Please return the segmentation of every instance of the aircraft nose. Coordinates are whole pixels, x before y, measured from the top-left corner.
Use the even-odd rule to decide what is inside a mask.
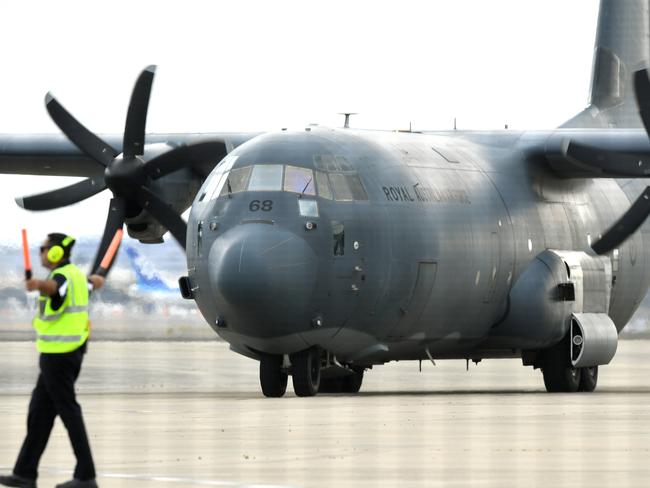
[[[274,225],[257,223],[243,224],[229,230],[215,240],[209,253],[210,278],[219,313],[224,315],[229,328],[236,328],[239,332],[260,335],[281,335],[284,331],[295,330],[295,322],[309,323],[309,304],[316,280],[318,262],[316,254],[300,236]]]

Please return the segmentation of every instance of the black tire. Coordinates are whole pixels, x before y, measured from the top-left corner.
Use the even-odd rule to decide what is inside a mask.
[[[550,367],[546,367],[542,370],[545,386],[548,392],[552,393],[563,392],[570,393],[577,392],[580,384],[581,370],[570,366],[561,366],[557,365]]]
[[[320,393],[338,393],[342,392],[342,382],[343,378],[339,377],[335,377],[333,378],[321,378],[318,391]]]
[[[267,397],[282,397],[286,391],[288,379],[288,374],[282,369],[283,361],[283,355],[277,355],[265,354],[261,357],[260,364],[260,382],[263,394]]]
[[[292,376],[294,391],[297,396],[304,397],[308,397],[316,395],[319,390],[321,366],[319,349],[315,348],[311,348],[291,355],[292,372]]]
[[[361,387],[363,380],[364,370],[355,370],[352,375],[345,376],[342,380],[342,387],[341,391],[347,393],[358,393]]]
[[[573,367],[570,361],[568,347],[568,342],[566,339],[550,349],[545,351],[542,366],[542,370],[545,386],[548,392],[565,392],[570,393],[578,391],[581,379],[581,369]]]
[[[597,386],[598,374],[598,366],[591,367],[581,368],[581,377],[579,387],[579,391],[588,392],[593,392]]]

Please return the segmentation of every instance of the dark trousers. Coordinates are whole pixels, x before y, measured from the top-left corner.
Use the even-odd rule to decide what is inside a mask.
[[[39,461],[46,447],[56,416],[60,417],[67,430],[77,461],[74,478],[82,480],[95,479],[94,465],[80,407],[76,400],[74,385],[80,371],[86,345],[72,352],[61,354],[41,354],[39,362],[40,373],[30,401],[27,425],[27,434],[14,468],[14,474],[31,479],[37,479]]]

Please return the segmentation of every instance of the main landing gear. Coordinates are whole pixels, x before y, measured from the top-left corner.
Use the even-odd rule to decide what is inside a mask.
[[[341,371],[340,376],[321,377],[322,368],[327,367],[328,371],[335,366],[329,364],[329,354],[326,360],[322,359],[321,350],[315,347],[289,355],[290,365],[286,364],[282,355],[263,354],[260,361],[260,381],[263,393],[266,397],[282,397],[286,391],[289,373],[291,372],[294,391],[297,396],[304,397],[315,396],[318,392],[337,393],[358,393],[363,380],[363,368],[348,368],[337,364]]]
[[[563,341],[555,346],[545,351],[542,357],[541,365],[545,386],[548,392],[590,392],[594,391],[597,385],[598,373],[598,366],[580,368],[576,368],[571,364],[569,352],[568,341]]]

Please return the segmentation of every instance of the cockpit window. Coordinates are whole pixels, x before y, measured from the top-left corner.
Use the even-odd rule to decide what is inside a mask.
[[[231,185],[232,191],[233,193],[245,191],[248,185],[252,169],[251,165],[246,167],[238,168],[231,170],[228,178]]]
[[[356,174],[347,174],[346,178],[349,187],[352,194],[353,200],[361,200],[365,201],[368,200],[368,196],[358,175]]]
[[[249,191],[278,191],[282,190],[283,165],[257,165],[253,167],[248,188]]]
[[[228,173],[238,158],[238,156],[228,155],[218,164],[212,173],[205,182],[199,193],[199,201],[203,201],[205,199],[209,200],[219,195],[222,187],[221,185],[225,182],[224,173]]]
[[[232,170],[224,175],[225,180],[221,190],[220,197],[228,194],[246,191],[251,174],[252,166],[245,166],[247,167],[237,168]]]
[[[300,198],[302,199],[298,199],[299,211],[300,215],[304,217],[311,217],[316,218],[319,216],[318,207],[318,202],[314,200],[304,199]]]
[[[326,172],[317,171],[315,172],[316,178],[316,184],[318,192],[318,195],[324,198],[329,199],[333,198]]]
[[[306,195],[315,195],[315,185],[313,176],[313,172],[309,169],[292,166],[286,166],[285,170],[284,187],[284,191],[300,193]]]
[[[249,191],[282,191],[295,193],[307,196],[318,196],[322,198],[340,201],[367,201],[368,197],[357,171],[340,171],[333,172],[314,170],[296,166],[276,164],[265,164],[232,168],[238,156],[227,156],[216,168],[204,183],[198,195],[198,202],[229,196],[231,194]]]
[[[335,199],[339,201],[368,200],[367,195],[357,174],[330,173],[329,178],[333,191]]]
[[[329,175],[329,176],[333,191],[334,191],[335,199],[341,201],[352,201],[353,199],[351,190],[349,186],[345,175],[338,173],[333,173]]]

